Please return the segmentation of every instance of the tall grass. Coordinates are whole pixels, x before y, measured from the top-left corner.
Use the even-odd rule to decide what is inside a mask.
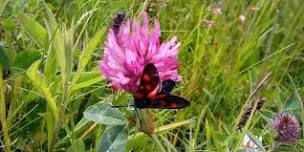
[[[304,80],[304,62],[303,58],[304,42],[304,7],[300,0],[288,1],[281,0],[225,1],[201,1],[197,0],[181,1],[176,0],[150,1],[125,0],[112,1],[108,0],[42,1],[7,1],[0,2],[0,31],[1,44],[10,64],[0,70],[0,94],[1,136],[8,151],[97,151],[105,126],[95,124],[83,118],[85,108],[100,101],[107,102],[114,97],[114,104],[126,104],[130,98],[126,93],[118,93],[113,97],[107,83],[100,74],[97,64],[102,54],[103,41],[110,24],[112,16],[119,10],[125,10],[130,17],[137,17],[143,10],[148,11],[151,20],[158,17],[161,23],[162,37],[164,41],[173,36],[177,36],[182,43],[179,54],[180,72],[183,79],[173,92],[191,100],[191,106],[178,111],[166,110],[153,110],[157,128],[157,135],[167,151],[238,151],[242,146],[244,133],[254,134],[263,138],[263,148],[269,149],[274,141],[274,135],[269,125],[271,119],[277,111],[289,111],[296,115],[303,124],[304,120],[303,90]],[[127,150],[142,151],[159,151],[159,147],[146,136],[133,129],[129,133]],[[237,125],[247,106],[251,104],[256,105],[260,97],[268,98],[262,110],[252,113],[245,127],[241,130],[237,130]],[[298,143],[288,147],[287,151],[298,151],[303,150],[304,125]],[[220,7],[222,14],[216,15],[210,9],[213,5]],[[214,21],[215,26],[205,26],[206,21]],[[240,15],[246,16],[244,21],[240,20]],[[131,113],[126,109],[120,109],[125,113]],[[4,59],[0,63],[4,67]]]

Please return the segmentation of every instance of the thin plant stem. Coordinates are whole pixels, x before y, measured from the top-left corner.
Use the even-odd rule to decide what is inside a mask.
[[[165,148],[163,146],[155,134],[153,133],[154,134],[150,134],[151,139],[157,144],[159,148],[162,152],[166,152]]]
[[[270,152],[274,152],[279,146],[279,144],[275,141],[272,145],[269,151]]]
[[[244,110],[246,106],[247,106],[251,105],[252,101],[250,100],[252,99],[254,95],[258,94],[261,88],[267,81],[270,77],[271,76],[271,72],[269,72],[261,81],[253,91],[254,92],[251,92],[240,112],[237,118],[237,121],[235,122],[240,122],[241,116],[244,114],[245,110]],[[249,126],[249,123],[253,115],[253,112],[251,112],[248,120],[244,128],[244,130],[247,130]],[[235,150],[239,149],[240,146],[242,141],[242,138],[240,140],[238,140]],[[241,137],[242,137],[243,137],[245,132],[243,130]],[[237,128],[238,123],[236,123],[234,128]],[[256,101],[254,108],[255,109],[257,105],[257,103]]]
[[[5,147],[7,152],[11,152],[10,145],[10,140],[8,130],[6,115],[6,104],[4,91],[4,87],[3,76],[2,69],[0,66],[0,119],[2,127],[4,137],[4,141]]]

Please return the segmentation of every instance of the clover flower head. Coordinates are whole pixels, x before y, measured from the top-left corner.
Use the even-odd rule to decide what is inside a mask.
[[[176,81],[180,80],[181,78],[177,71],[178,64],[177,63],[177,53],[181,44],[177,42],[176,36],[167,42],[161,42],[160,39],[161,34],[159,21],[157,19],[154,23],[154,27],[150,28],[147,14],[143,12],[142,19],[142,23],[135,19],[132,21],[129,19],[124,20],[119,27],[115,26],[116,29],[110,28],[106,39],[103,57],[99,64],[100,70],[104,77],[111,82],[112,87],[115,89],[120,89],[132,93],[136,92],[142,72],[146,64],[153,63],[157,67],[161,81],[169,79]]]
[[[296,117],[286,112],[279,112],[273,120],[272,123],[272,127],[276,130],[277,134],[277,141],[285,143],[291,143],[296,141],[299,135],[300,126],[298,121]]]

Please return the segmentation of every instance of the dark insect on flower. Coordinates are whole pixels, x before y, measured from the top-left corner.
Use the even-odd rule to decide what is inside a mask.
[[[118,33],[114,33],[114,30],[111,28],[106,39],[103,56],[99,64],[100,71],[105,78],[111,82],[111,87],[116,90],[123,90],[133,94],[137,91],[143,70],[148,63],[153,63],[157,67],[161,83],[169,79],[176,81],[182,80],[180,75],[179,75],[177,70],[178,66],[178,60],[177,56],[181,43],[177,41],[177,37],[174,37],[167,42],[161,42],[160,39],[161,33],[159,21],[155,20],[152,29],[150,26],[147,13],[142,13],[142,20],[141,25],[137,19],[126,19],[121,24]]]
[[[146,65],[144,69],[141,77],[140,84],[134,96],[135,100],[135,107],[138,108],[151,108],[172,109],[178,109],[183,108],[189,105],[190,103],[189,101],[181,97],[170,94],[169,94],[174,87],[176,83],[172,80],[165,80],[163,83],[163,87],[161,90],[160,85],[160,79],[157,68],[156,68],[154,64],[150,63]]]
[[[119,31],[121,25],[125,18],[125,12],[119,11],[121,12],[119,12],[113,17],[112,22],[112,27],[111,27],[116,35]]]
[[[277,134],[276,140],[280,142],[287,143],[292,143],[296,141],[299,135],[300,126],[298,121],[296,117],[286,112],[279,112],[275,117],[272,122],[272,127],[276,130]]]

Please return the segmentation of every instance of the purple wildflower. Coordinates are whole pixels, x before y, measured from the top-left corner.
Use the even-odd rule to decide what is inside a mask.
[[[291,143],[296,141],[299,135],[299,131],[300,127],[299,123],[295,116],[292,115],[286,112],[281,112],[277,114],[272,123],[272,127],[275,129],[276,129],[277,135],[277,141],[285,143]]]
[[[149,23],[147,14],[143,12],[143,20],[141,25],[136,19],[132,21],[128,19],[123,21],[119,27],[119,29],[115,29],[115,32],[112,27],[109,31],[105,44],[103,59],[101,60],[99,65],[101,73],[103,74],[106,79],[110,81],[114,89],[121,89],[133,93],[135,92],[139,83],[141,75],[145,65],[149,63],[153,63],[157,67],[161,81],[169,79],[176,81],[180,80],[181,78],[177,71],[178,64],[177,63],[177,55],[180,43],[177,43],[177,38],[173,37],[169,42],[163,43],[160,40],[161,33],[159,21],[155,21],[153,29],[149,30]]]

